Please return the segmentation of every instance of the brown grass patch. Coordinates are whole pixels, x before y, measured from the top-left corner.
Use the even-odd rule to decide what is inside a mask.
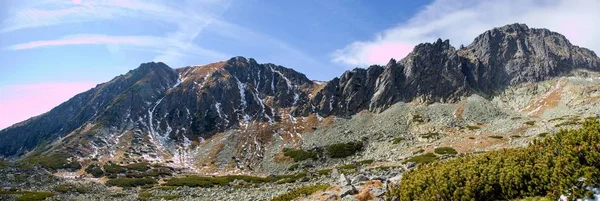
[[[363,188],[356,196],[355,194],[355,198],[361,201],[365,201],[369,200],[374,199],[374,198],[373,194],[372,194],[370,189],[366,188]]]
[[[543,114],[545,110],[551,108],[555,108],[560,102],[561,98],[561,94],[568,81],[566,79],[562,79],[556,82],[556,86],[536,100],[535,100],[524,109],[522,111],[528,112],[528,115],[532,117],[538,117]]]
[[[461,119],[463,115],[464,111],[464,107],[463,104],[459,104],[456,109],[454,113],[454,117],[457,119]]]

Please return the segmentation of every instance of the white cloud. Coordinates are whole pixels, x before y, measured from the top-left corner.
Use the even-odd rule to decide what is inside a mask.
[[[589,48],[597,52],[600,51],[600,28],[597,21],[600,17],[600,1],[594,0],[552,0],[546,1],[532,0],[436,0],[417,13],[408,21],[397,26],[376,34],[373,40],[354,42],[341,49],[332,52],[332,61],[351,66],[359,66],[363,67],[372,64],[385,64],[391,57],[400,59],[407,55],[415,45],[425,42],[434,42],[437,38],[448,39],[455,47],[461,44],[468,45],[478,35],[492,28],[514,23],[524,23],[533,28],[546,28],[564,34],[573,44]]]

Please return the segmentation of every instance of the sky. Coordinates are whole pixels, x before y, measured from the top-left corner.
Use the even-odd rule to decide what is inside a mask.
[[[238,56],[254,58],[260,63],[274,63],[295,69],[313,80],[329,80],[352,68],[387,63],[391,58],[400,59],[409,53],[416,44],[434,41],[438,38],[449,39],[453,46],[467,45],[478,35],[491,28],[513,23],[525,23],[531,27],[546,28],[564,34],[573,44],[589,48],[596,52],[600,51],[600,21],[600,0],[421,0],[409,1],[387,0],[374,1],[360,0],[306,0],[292,1],[256,0],[22,0],[18,1],[0,1],[0,111],[0,129],[48,111],[71,97],[149,61],[161,61],[174,68],[205,64]]]

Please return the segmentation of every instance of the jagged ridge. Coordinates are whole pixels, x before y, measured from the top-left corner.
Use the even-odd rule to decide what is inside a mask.
[[[132,135],[132,140],[151,143],[149,150],[133,150],[142,153],[159,153],[145,158],[160,158],[159,154],[177,154],[177,150],[189,147],[191,142],[205,139],[229,129],[247,127],[250,122],[267,122],[273,124],[281,121],[282,115],[305,116],[316,113],[321,116],[349,116],[364,110],[379,112],[398,102],[418,101],[427,103],[440,102],[457,102],[463,97],[476,93],[488,98],[500,92],[507,86],[528,82],[536,82],[567,74],[577,68],[599,71],[600,60],[592,51],[572,45],[564,36],[544,29],[531,29],[521,24],[514,24],[490,30],[477,37],[472,44],[457,50],[446,40],[420,44],[406,57],[400,61],[392,60],[385,66],[374,65],[366,69],[354,69],[328,82],[324,86],[293,70],[272,64],[259,64],[253,59],[235,57],[227,61],[201,66],[187,67],[174,70],[162,63],[145,63],[138,68],[76,96],[47,113],[0,131],[0,154],[7,156],[23,154],[36,148],[49,148],[58,142],[67,146],[56,146],[82,157],[114,153],[115,146],[124,135]]]

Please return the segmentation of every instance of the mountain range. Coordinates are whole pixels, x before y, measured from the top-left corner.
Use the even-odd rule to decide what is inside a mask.
[[[14,125],[0,131],[0,154],[5,157],[37,156],[58,153],[66,153],[85,164],[90,160],[131,161],[146,161],[163,163],[196,171],[204,164],[211,163],[221,167],[236,163],[235,167],[259,168],[269,166],[264,163],[278,157],[273,147],[309,147],[304,135],[326,135],[323,129],[337,121],[355,121],[361,113],[380,114],[399,104],[411,103],[428,106],[453,103],[457,108],[471,97],[478,97],[491,103],[500,98],[510,97],[501,107],[528,117],[539,117],[532,107],[538,100],[532,95],[529,100],[511,103],[513,89],[534,84],[541,95],[551,91],[552,87],[544,89],[541,84],[561,78],[577,75],[588,75],[600,71],[600,60],[594,52],[571,44],[563,35],[546,29],[530,28],[523,24],[512,24],[489,30],[476,37],[470,45],[458,48],[452,47],[447,39],[417,45],[407,56],[399,61],[392,58],[386,66],[373,65],[365,69],[356,68],[328,81],[315,81],[292,69],[269,63],[261,64],[251,58],[237,57],[209,64],[174,69],[161,62],[143,63],[137,68],[114,78],[74,97],[45,113]],[[221,145],[214,144],[219,140],[225,140]],[[410,114],[413,119],[423,115]]]

